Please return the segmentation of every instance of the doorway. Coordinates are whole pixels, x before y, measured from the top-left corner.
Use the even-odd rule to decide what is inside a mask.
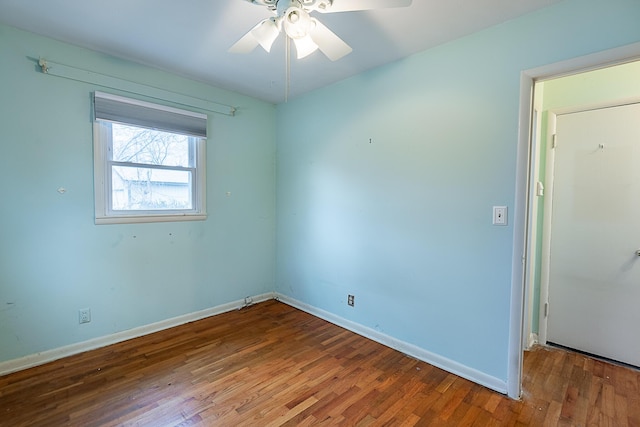
[[[540,137],[542,133],[538,127],[542,120],[543,111],[540,107],[540,98],[533,93],[539,91],[541,83],[552,82],[559,78],[637,61],[640,57],[640,42],[528,70],[521,72],[519,122],[516,168],[516,186],[513,221],[515,232],[512,259],[511,301],[507,393],[511,398],[519,398],[522,393],[522,373],[524,350],[536,342],[547,342],[541,340],[542,332],[539,328],[539,314],[543,309],[540,300],[542,292],[535,272],[539,273],[540,257],[535,255],[541,240],[542,227],[536,228],[537,223],[544,224],[544,215],[541,209],[539,192],[544,193],[544,188],[539,187],[541,164],[545,159],[540,146]],[[591,95],[598,92],[593,90],[581,91],[585,95]],[[537,133],[536,138],[531,137]]]
[[[605,178],[627,180],[622,175],[632,156],[623,154],[624,150],[609,143],[612,130],[608,130],[594,147],[574,146],[557,159],[558,124],[568,136],[575,131],[578,142],[588,136],[596,137],[598,126],[579,134],[602,117],[616,114],[624,109],[614,105],[626,106],[640,100],[640,62],[627,59],[618,64],[555,78],[542,78],[536,81],[533,89],[531,153],[530,159],[527,263],[524,300],[525,322],[523,330],[523,349],[537,343],[545,344],[551,342],[632,364],[639,363],[634,358],[639,349],[626,349],[633,355],[630,360],[616,349],[612,339],[630,344],[623,329],[603,319],[624,319],[620,325],[634,317],[636,309],[628,319],[625,296],[640,299],[640,271],[640,258],[634,252],[640,248],[640,235],[634,245],[639,245],[622,261],[610,257],[617,249],[612,249],[609,240],[614,231],[607,225],[615,218],[606,216],[608,206],[619,215],[626,215],[627,207],[618,205],[625,202],[603,187]],[[576,215],[600,217],[599,227],[587,235]],[[599,170],[606,162],[611,168],[608,173]],[[640,114],[640,103],[635,108],[631,114]],[[623,184],[625,191],[635,191],[628,184]],[[631,282],[636,283],[636,288],[629,288]],[[572,281],[564,280],[568,277],[577,278]]]

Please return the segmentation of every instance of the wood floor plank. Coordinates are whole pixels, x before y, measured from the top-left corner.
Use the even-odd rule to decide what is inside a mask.
[[[0,426],[229,426],[492,426],[640,426],[640,372],[563,350],[539,347],[525,353],[523,377],[524,399],[516,401],[276,301],[269,301],[241,310],[231,312],[0,377]]]

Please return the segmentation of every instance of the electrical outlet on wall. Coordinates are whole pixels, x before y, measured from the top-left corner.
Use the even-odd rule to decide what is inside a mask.
[[[79,322],[80,324],[87,323],[91,322],[91,310],[87,308],[85,309],[80,309],[79,312]]]
[[[354,295],[348,295],[348,305],[353,307],[354,305]]]

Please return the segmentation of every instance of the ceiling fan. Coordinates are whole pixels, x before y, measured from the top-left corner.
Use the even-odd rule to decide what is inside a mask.
[[[248,53],[252,51],[259,45],[269,53],[275,40],[282,31],[294,42],[298,58],[304,58],[318,49],[324,53],[330,60],[335,61],[350,53],[352,48],[317,19],[309,15],[313,12],[326,13],[367,10],[396,7],[405,7],[410,5],[413,0],[246,0],[253,4],[264,6],[275,13],[275,17],[268,18],[260,22],[228,50],[234,53]]]

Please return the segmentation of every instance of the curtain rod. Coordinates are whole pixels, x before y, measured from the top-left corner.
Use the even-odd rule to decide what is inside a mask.
[[[119,78],[58,63],[42,58],[34,59],[36,58],[26,57],[29,59],[36,62],[43,74],[51,75],[115,90],[143,96],[172,103],[230,116],[234,116],[236,109],[235,107],[209,101],[199,98],[189,96],[159,88],[130,81]]]

